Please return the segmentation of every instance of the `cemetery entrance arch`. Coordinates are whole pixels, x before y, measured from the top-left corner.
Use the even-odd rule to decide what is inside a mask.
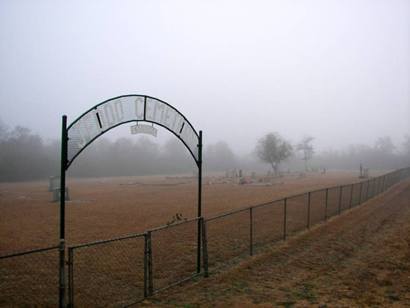
[[[197,132],[185,116],[174,107],[167,103],[159,99],[144,95],[139,95],[131,94],[114,97],[92,107],[67,126],[67,115],[62,117],[61,165],[60,198],[60,266],[60,306],[64,306],[65,288],[65,275],[64,271],[65,249],[65,206],[66,172],[77,156],[95,140],[110,130],[122,124],[133,122],[146,122],[155,124],[168,130],[182,142],[190,153],[198,168],[198,190],[197,213],[198,218],[202,216],[201,202],[202,188],[202,131]],[[201,226],[198,222],[197,267],[197,271],[200,272],[201,246]]]

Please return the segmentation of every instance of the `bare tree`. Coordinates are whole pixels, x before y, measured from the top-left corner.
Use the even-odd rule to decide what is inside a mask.
[[[389,136],[384,136],[386,137],[380,137],[376,140],[375,145],[375,149],[380,152],[384,154],[393,154],[393,153],[395,149],[396,148],[391,139]]]
[[[235,154],[234,153],[226,142],[220,141],[214,144],[209,144],[206,148],[204,152],[204,161],[205,165],[208,170],[221,171],[228,169],[234,168],[237,166]]]
[[[297,146],[297,150],[300,151],[302,151],[303,155],[303,158],[305,166],[305,171],[309,171],[308,170],[307,162],[313,157],[314,151],[313,147],[312,142],[314,139],[314,138],[310,136],[305,136]]]
[[[265,136],[258,140],[256,147],[256,153],[259,159],[266,163],[270,164],[276,176],[278,173],[278,168],[280,163],[285,160],[291,155],[293,150],[291,144],[282,138],[279,134],[275,133],[269,133],[265,135]]]
[[[0,118],[0,141],[3,140],[7,139],[8,135],[8,129],[7,127]]]
[[[404,160],[407,162],[405,163],[410,163],[410,135],[405,135],[404,138],[403,146],[404,152]]]
[[[410,135],[405,135],[404,138],[403,146],[405,154],[409,155],[410,157]]]

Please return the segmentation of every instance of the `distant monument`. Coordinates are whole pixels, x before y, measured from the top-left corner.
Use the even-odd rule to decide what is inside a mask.
[[[369,176],[369,169],[367,168],[363,168],[362,164],[360,162],[360,173],[359,178],[363,179],[367,179]]]
[[[56,202],[60,200],[60,177],[58,176],[50,176],[49,179],[49,186],[48,191],[51,192],[52,192],[52,202]],[[65,200],[70,200],[68,187],[66,187],[65,190]]]

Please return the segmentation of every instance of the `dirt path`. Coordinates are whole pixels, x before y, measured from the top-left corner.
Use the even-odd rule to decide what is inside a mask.
[[[202,279],[195,283],[189,283],[158,295],[143,306],[225,307],[229,306],[238,307],[258,306],[263,307],[297,307],[312,306],[321,307],[384,306],[395,307],[410,306],[410,180],[394,187],[384,194],[313,229],[274,246],[266,252],[244,261],[240,265],[219,273],[212,273],[208,279]]]

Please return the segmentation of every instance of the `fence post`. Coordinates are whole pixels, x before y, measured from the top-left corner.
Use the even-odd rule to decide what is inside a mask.
[[[350,200],[349,208],[352,208],[353,200],[353,194],[354,184],[351,184],[351,187]]]
[[[325,193],[325,208],[324,219],[326,222],[327,218],[328,204],[328,194],[329,190],[330,189],[326,188]]]
[[[149,280],[148,273],[148,260],[149,256],[148,251],[148,244],[147,233],[144,233],[144,298],[147,298],[148,296],[148,278]]]
[[[70,308],[74,307],[74,281],[73,277],[74,271],[73,267],[74,265],[74,261],[73,248],[70,248],[69,246],[68,251],[68,307]]]
[[[366,200],[365,200],[366,202],[369,198],[370,186],[370,178],[367,182],[366,193]]]
[[[339,199],[338,212],[339,216],[341,214],[341,210],[342,196],[343,186],[340,186],[339,191]]]
[[[385,187],[386,179],[386,175],[383,176],[383,181],[382,190],[383,192],[387,189]]]
[[[376,186],[375,195],[378,195],[380,192],[380,182],[381,178],[379,177],[377,177],[376,182]]]
[[[197,218],[202,217],[202,159],[203,137],[202,131],[199,131],[198,146],[198,158],[197,162],[198,168],[198,201]],[[197,273],[200,273],[201,267],[201,224],[199,220],[198,219],[197,234]]]
[[[363,182],[360,182],[360,189],[359,196],[358,205],[360,205],[362,201],[362,196],[363,186]]]
[[[254,255],[253,254],[253,209],[251,206],[249,209],[250,211],[249,210],[250,217],[249,215],[250,221],[250,235],[249,233],[250,237],[250,256]]]
[[[202,247],[203,251],[202,255],[203,257],[203,261],[204,277],[209,277],[208,266],[208,260],[207,233],[205,218],[201,217],[202,233]]]
[[[62,308],[66,306],[66,288],[65,265],[65,191],[65,187],[67,160],[67,143],[68,139],[67,132],[67,117],[65,114],[62,118],[61,150],[60,173],[60,224],[59,237],[60,241],[59,256],[59,307]]]
[[[283,230],[283,240],[286,240],[286,233],[287,225],[286,227],[287,219],[287,198],[282,199],[284,200],[284,213]]]
[[[63,308],[64,306],[65,308],[65,290],[66,286],[65,279],[65,243],[64,239],[60,239],[59,252],[59,307]]]
[[[152,296],[153,294],[153,271],[152,252],[152,235],[151,237],[152,232],[151,231],[147,231],[146,235],[147,251],[148,256],[147,257],[147,267],[148,273],[147,271],[148,281],[148,296]]]
[[[308,203],[307,208],[308,206],[307,213],[307,229],[310,229],[310,220],[311,204],[311,192],[308,192]]]

